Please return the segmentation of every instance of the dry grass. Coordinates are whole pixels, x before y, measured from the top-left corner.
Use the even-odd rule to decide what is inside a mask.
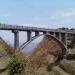
[[[67,73],[65,69],[65,71],[58,66],[53,68],[52,67],[52,71],[48,71],[47,68],[48,64],[53,63],[55,59],[55,55],[56,57],[59,53],[59,50],[61,53],[61,47],[57,45],[59,44],[52,40],[48,41],[50,40],[46,38],[46,41],[44,38],[43,42],[40,43],[34,51],[30,57],[25,57],[25,55],[23,55],[19,49],[14,49],[10,46],[6,44],[3,40],[0,40],[0,52],[3,52],[6,56],[7,54],[10,58],[14,57],[12,58],[17,58],[23,60],[26,64],[25,70],[23,74],[21,75],[71,75]],[[8,72],[8,70],[5,71],[1,73],[0,74],[1,75],[9,75]],[[73,65],[72,66],[75,64],[75,62],[72,62]],[[72,70],[70,67],[70,72]],[[9,63],[8,61],[7,63]],[[66,64],[68,64],[67,62]],[[64,66],[65,68],[65,65]]]
[[[64,59],[64,60],[61,61],[60,66],[60,67],[66,71],[67,72],[73,75],[75,75],[75,61],[72,61]]]
[[[9,75],[8,70],[5,71],[1,73],[0,74],[1,75]]]
[[[60,45],[54,40],[52,38],[44,37],[43,39],[39,44],[33,51],[34,52],[30,55],[29,59],[32,64],[31,66],[34,66],[35,68],[39,68],[41,66],[48,66],[49,64],[54,62],[57,58],[60,52],[61,54],[62,50],[62,49]],[[33,65],[33,64],[34,64],[35,65]]]
[[[55,74],[56,75],[71,75],[65,71],[58,66],[56,66],[52,68],[52,70]]]

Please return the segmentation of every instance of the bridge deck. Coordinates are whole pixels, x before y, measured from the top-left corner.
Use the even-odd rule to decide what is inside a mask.
[[[46,32],[55,32],[66,33],[75,34],[75,30],[66,30],[54,29],[41,28],[35,27],[22,26],[14,25],[2,24],[0,24],[0,30],[12,30],[25,31],[30,31],[28,30],[33,31]]]

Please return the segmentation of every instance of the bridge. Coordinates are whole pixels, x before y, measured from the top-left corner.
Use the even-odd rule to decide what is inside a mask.
[[[68,30],[54,29],[44,28],[32,27],[24,26],[14,25],[4,24],[0,24],[0,30],[8,30],[12,31],[13,34],[14,32],[14,47],[17,48],[19,47],[19,33],[20,31],[24,31],[27,32],[27,41],[31,40],[32,36],[31,36],[33,31],[34,33],[35,31],[35,36],[38,36],[41,31],[43,34],[50,34],[55,37],[59,40],[66,45],[66,37],[70,35],[74,36],[73,37],[74,42],[75,40],[75,30]]]

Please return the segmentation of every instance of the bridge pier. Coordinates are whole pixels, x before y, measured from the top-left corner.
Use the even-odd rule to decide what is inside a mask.
[[[19,46],[19,32],[20,31],[16,30],[11,31],[14,33],[14,48],[18,48]]]
[[[56,36],[56,34],[57,33],[53,32],[53,36]]]
[[[62,35],[63,34],[59,33],[59,40],[62,41]]]
[[[48,32],[43,32],[43,34],[46,34]]]
[[[55,32],[55,36],[58,40],[59,38],[59,33],[57,32]]]
[[[38,36],[39,34],[39,32],[37,31],[35,31],[35,36]]]
[[[31,31],[27,31],[27,41],[28,41],[32,38]]]
[[[75,34],[74,33],[73,37],[74,35],[73,40],[75,43]]]
[[[61,33],[61,39],[62,37],[61,41],[66,45],[67,43],[66,39],[67,41],[67,34],[65,33]]]
[[[48,32],[52,35],[53,35],[53,32]]]

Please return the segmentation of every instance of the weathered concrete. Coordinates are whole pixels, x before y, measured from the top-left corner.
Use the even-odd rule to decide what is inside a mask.
[[[52,35],[53,35],[53,32],[48,32]]]
[[[75,42],[75,34],[73,35],[74,37],[73,41]]]
[[[59,33],[55,32],[55,36],[58,40],[59,38]]]
[[[13,25],[4,24],[0,24],[0,30],[12,30],[25,31],[30,31],[28,30],[32,31],[36,32],[34,31],[45,32],[55,32],[66,33],[75,34],[75,30],[64,30],[56,29],[44,28],[32,27],[25,26]]]
[[[15,30],[11,32],[15,33],[14,34],[14,47],[17,48],[19,47],[19,31]]]
[[[31,35],[31,31],[27,31],[27,41],[31,40],[32,36]]]
[[[39,34],[39,32],[37,31],[35,31],[35,36],[38,36]]]
[[[62,41],[61,34],[59,31],[59,40]]]
[[[43,30],[43,34],[46,34],[48,32],[44,31]]]
[[[61,35],[61,40],[66,46],[66,35],[67,34],[63,33]]]

